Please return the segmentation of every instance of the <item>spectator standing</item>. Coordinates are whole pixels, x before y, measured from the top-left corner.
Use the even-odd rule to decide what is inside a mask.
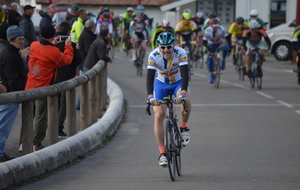
[[[54,15],[54,9],[52,8],[47,8],[45,13],[42,9],[41,11],[40,9],[39,14],[42,18],[40,21],[39,25],[40,31],[44,26],[48,25],[53,26],[52,21],[52,19]]]
[[[24,43],[24,33],[19,27],[15,25],[10,27],[6,30],[8,43],[6,47],[0,55],[0,77],[3,83],[0,85],[0,92],[3,92],[3,84],[6,88],[7,92],[19,91],[24,89],[26,83],[28,70],[21,56],[20,51],[23,47]],[[10,104],[0,105],[0,163],[13,159],[5,153],[5,144],[8,137],[12,129],[19,107],[19,103],[12,103]]]
[[[57,83],[65,81],[74,78],[76,74],[76,70],[77,66],[81,63],[81,56],[79,51],[80,50],[76,48],[76,44],[72,43],[74,54],[72,61],[73,62],[69,65],[63,66],[58,68],[58,71],[56,79],[54,83],[56,84]],[[59,132],[58,130],[59,137],[65,137],[67,136],[63,130],[64,128],[64,123],[66,116],[66,92],[64,92],[59,95],[58,107],[59,109],[58,113],[59,119]],[[71,26],[67,21],[62,21],[58,26],[56,30],[56,36],[70,36]],[[64,52],[65,48],[65,40],[63,40],[54,46],[58,47],[61,52]]]
[[[25,38],[24,47],[28,47],[30,46],[32,42],[37,40],[35,31],[33,23],[31,20],[31,17],[33,14],[35,7],[33,7],[30,5],[25,5],[23,9],[24,9],[24,13],[22,16],[20,20],[19,26],[21,30],[25,33]]]
[[[11,9],[8,15],[8,20],[9,26],[14,25],[20,26],[19,25],[19,24],[21,17],[20,13],[18,11],[18,4],[16,2],[12,2],[14,3],[11,3]]]
[[[41,30],[41,35],[42,39],[39,41],[33,42],[30,47],[31,51],[29,55],[29,61],[28,63],[29,71],[27,76],[28,78],[25,88],[25,90],[48,86],[53,84],[54,80],[57,75],[57,68],[63,66],[71,64],[73,57],[73,48],[69,37],[65,42],[65,49],[63,54],[57,47],[53,46],[58,43],[59,36],[54,38],[55,34],[55,30],[53,26],[45,25]],[[34,144],[34,151],[40,150],[43,146],[41,143],[44,139],[46,135],[47,125],[47,98],[36,99],[35,102],[34,133],[33,146]]]
[[[95,35],[94,33],[96,28],[96,24],[91,20],[87,20],[85,23],[85,26],[83,31],[81,35],[80,36],[78,43],[79,45],[79,49],[81,56],[82,60],[80,66],[79,65],[79,70],[82,70],[82,67],[85,59],[87,55],[89,49],[91,45],[97,37],[96,33]]]
[[[73,4],[71,8],[71,12],[69,13],[67,13],[66,18],[66,22],[67,20],[70,24],[72,26],[75,21],[76,21],[78,13],[79,7],[77,4]]]
[[[80,9],[78,13],[78,17],[76,21],[74,22],[72,26],[71,33],[72,42],[77,43],[80,36],[84,28],[84,24],[86,20],[87,16],[86,10],[84,9]]]
[[[6,14],[5,10],[4,10],[2,5],[0,5],[0,24],[4,23],[6,18]]]
[[[106,62],[112,62],[113,60],[109,57],[106,55],[107,47],[107,46],[109,42],[109,33],[107,28],[102,28],[104,29],[101,29],[99,34],[95,40],[91,45],[87,55],[84,62],[83,67],[83,72],[85,72],[89,70],[100,60],[102,60]]]
[[[0,26],[0,54],[6,47],[7,41],[7,37],[6,33],[8,26],[8,24],[6,23],[2,23]]]

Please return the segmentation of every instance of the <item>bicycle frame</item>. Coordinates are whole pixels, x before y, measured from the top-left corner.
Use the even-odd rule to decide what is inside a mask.
[[[184,146],[182,143],[183,141],[177,124],[178,120],[176,115],[173,101],[172,96],[173,98],[173,93],[169,91],[169,96],[164,98],[164,100],[159,102],[161,103],[161,104],[166,106],[167,111],[165,112],[164,131],[164,140],[165,148],[167,156],[169,172],[171,180],[175,182],[176,176],[176,172],[179,177],[181,174],[181,150]],[[149,115],[151,115],[150,110],[151,103],[147,102],[148,105],[146,111]],[[183,101],[184,110],[187,111],[186,104],[185,106],[185,101]]]
[[[143,52],[142,48],[142,44],[141,46],[142,41],[140,40],[137,41],[136,57],[137,58],[134,64],[136,68],[137,74],[138,76],[142,76],[142,72],[143,68],[142,70],[143,63],[142,50]]]

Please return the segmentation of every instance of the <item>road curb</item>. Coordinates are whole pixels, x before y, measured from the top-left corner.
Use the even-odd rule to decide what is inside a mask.
[[[107,135],[112,135],[116,130],[123,117],[125,110],[125,105],[123,93],[119,86],[108,78],[107,83],[107,92],[110,102],[109,106],[104,115],[99,121],[85,130],[80,132],[75,135],[53,145],[47,147],[39,151],[28,154],[0,164],[0,189],[9,187],[15,183],[19,183],[24,181],[27,179],[41,175],[48,171],[55,169],[65,164],[69,161],[77,158],[77,157],[94,149],[101,144]]]

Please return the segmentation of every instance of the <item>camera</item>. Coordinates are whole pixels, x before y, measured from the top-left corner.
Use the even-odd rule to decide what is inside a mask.
[[[65,41],[69,36],[60,36],[59,40],[61,41]]]

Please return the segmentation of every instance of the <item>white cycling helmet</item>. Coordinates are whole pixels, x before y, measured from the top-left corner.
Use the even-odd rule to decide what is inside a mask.
[[[248,27],[251,29],[255,29],[259,27],[259,23],[255,20],[253,19],[248,23]]]
[[[259,13],[258,12],[256,9],[254,9],[250,11],[250,16],[254,16],[257,17]]]
[[[190,14],[192,14],[192,13],[191,9],[186,9],[182,12],[185,13],[186,13],[186,12]]]
[[[134,9],[132,7],[128,7],[127,10],[127,12],[134,12]]]
[[[165,19],[161,21],[161,26],[164,27],[169,27],[170,25],[170,24],[169,20]]]
[[[196,13],[196,17],[199,18],[203,18],[204,15],[203,12],[200,11]]]

